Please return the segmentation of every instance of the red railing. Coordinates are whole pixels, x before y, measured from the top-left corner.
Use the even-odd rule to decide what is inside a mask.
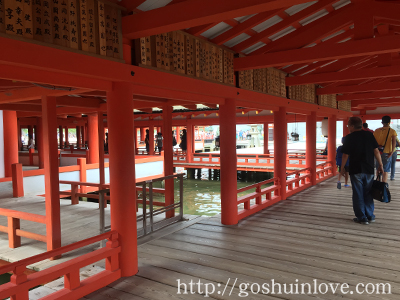
[[[274,178],[269,180],[268,180],[251,185],[237,190],[238,194],[246,191],[254,189],[256,191],[237,198],[237,205],[244,203],[244,208],[238,211],[238,220],[240,220],[259,211],[280,201],[281,199],[279,192],[280,188],[280,182],[279,178]],[[274,184],[265,188],[261,187],[268,184]],[[265,200],[262,199],[265,194]],[[252,200],[255,200],[253,204],[252,205]]]
[[[174,149],[173,156],[173,160],[176,162],[189,162],[188,160],[188,156],[186,152],[185,150],[185,152],[180,149]]]
[[[0,216],[5,216],[8,220],[8,226],[4,226],[0,225],[0,231],[3,232],[8,233],[9,247],[12,248],[16,248],[21,246],[21,237],[23,237],[43,242],[47,242],[46,236],[22,230],[21,231],[20,224],[20,220],[24,220],[39,223],[46,224],[46,216],[12,210],[8,209],[0,208]]]
[[[37,286],[45,284],[58,279],[59,277],[64,276],[64,288],[44,297],[47,299],[78,299],[107,285],[122,277],[119,265],[119,254],[121,250],[118,241],[118,232],[112,231],[93,237],[50,251],[13,263],[0,267],[0,274],[9,273],[13,273],[9,282],[0,286],[0,299],[4,299],[9,297],[14,300],[24,300],[29,298],[29,290]],[[108,239],[105,247],[83,255],[41,271],[29,275],[23,274],[26,270],[27,266],[48,259],[61,256],[63,254],[104,240]],[[89,277],[84,280],[80,281],[80,269],[105,259],[106,261],[106,269],[99,273]]]
[[[318,183],[327,179],[328,178],[333,176],[333,166],[332,162],[327,162],[323,164],[317,166],[316,177],[316,179],[317,183]]]
[[[237,166],[251,166],[270,167],[274,167],[273,159],[274,161],[274,154],[237,154]],[[194,153],[191,162],[188,162],[186,153],[182,152],[175,152],[174,155],[174,161],[177,162],[195,163],[214,164],[220,164],[220,153]],[[288,154],[286,159],[287,163],[287,167],[294,168],[305,168],[306,159],[305,154],[298,153],[294,154]],[[327,156],[317,155],[316,160],[324,162],[326,161]]]
[[[288,197],[293,195],[303,190],[312,185],[311,180],[311,176],[312,176],[310,168],[306,168],[304,169],[295,171],[287,174],[288,177],[293,176],[295,177],[286,181],[287,189],[286,196]]]
[[[104,184],[102,185],[98,183],[79,182],[75,181],[59,181],[60,184],[66,184],[71,185],[71,191],[59,191],[60,195],[65,196],[71,197],[71,204],[74,205],[79,204],[79,198],[85,197],[95,199],[100,199],[100,194],[90,194],[87,192],[97,192],[101,190],[110,188],[110,184]],[[165,189],[159,188],[153,188],[153,193],[165,194]],[[107,207],[107,200],[110,200],[110,196],[104,194],[104,206]],[[154,205],[159,206],[165,206],[165,202],[154,202],[153,206]],[[136,192],[144,191],[142,186],[136,186]],[[137,197],[136,204],[143,204],[143,200],[141,200]],[[145,189],[149,192],[149,187]],[[149,205],[149,201],[145,202]],[[92,188],[87,190],[87,187]]]

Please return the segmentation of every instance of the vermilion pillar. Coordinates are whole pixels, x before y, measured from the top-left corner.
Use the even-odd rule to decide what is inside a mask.
[[[145,129],[146,128],[142,127],[140,129],[140,141],[144,142],[146,134]]]
[[[59,129],[59,148],[62,149],[63,149],[64,141],[63,127],[60,124]]]
[[[99,168],[99,172],[100,184],[103,185],[105,184],[105,180],[104,159],[104,127],[103,116],[103,112],[98,112],[98,133],[99,139],[98,137],[98,142]]]
[[[134,140],[135,150],[137,149],[139,145],[138,142],[138,137],[137,139],[138,135],[138,129],[136,126],[134,129]]]
[[[173,155],[172,134],[170,134],[172,131],[172,114],[173,108],[170,106],[164,105],[162,115],[163,120],[164,138],[163,142],[164,156],[164,175],[166,176],[173,175]],[[165,181],[165,201],[166,205],[170,205],[174,203],[174,179],[169,179]],[[166,217],[169,218],[173,217],[175,213],[174,210],[166,212]]]
[[[36,145],[38,153],[39,163],[39,168],[42,169],[44,168],[44,158],[43,133],[43,122],[42,118],[38,118],[37,123],[37,131],[35,134],[37,139],[37,143]]]
[[[264,123],[263,126],[264,124],[264,154],[269,154],[268,144],[269,138],[269,136],[268,123]]]
[[[60,210],[59,183],[59,170],[57,137],[57,123],[56,98],[54,97],[42,96],[43,138],[44,142],[43,144],[45,179],[45,194],[46,216],[46,225],[47,247],[48,251],[61,247],[61,233]]]
[[[152,121],[150,122],[149,131],[149,153],[150,155],[154,155],[155,151],[154,148],[154,125]]]
[[[5,177],[12,177],[12,164],[18,163],[19,160],[18,155],[18,140],[19,136],[18,133],[17,116],[16,111],[3,111],[3,128],[4,134],[3,132],[4,144],[4,165]]]
[[[282,200],[286,199],[286,165],[287,143],[287,125],[286,108],[280,106],[279,111],[274,111],[274,177],[278,177],[280,179],[281,189],[280,191]]]
[[[65,145],[69,145],[69,136],[68,127],[65,127]]]
[[[119,242],[121,246],[121,252],[119,256],[121,272],[123,277],[135,275],[138,271],[137,246],[136,202],[135,158],[134,151],[134,141],[133,136],[134,132],[133,103],[133,95],[132,86],[127,83],[113,83],[113,91],[107,93],[107,110],[109,134],[109,148],[111,203],[111,229],[117,231],[119,235]]]
[[[77,148],[80,149],[81,145],[81,129],[80,131],[81,127],[80,126],[76,126],[76,130],[77,144]]]
[[[81,135],[81,144],[83,147],[84,149],[86,136],[85,131],[85,127],[83,126],[79,127],[82,129],[80,129]]]
[[[312,185],[316,185],[316,135],[317,121],[316,112],[311,112],[311,114],[307,115],[306,124],[306,167],[311,169],[311,181]]]
[[[336,115],[331,115],[333,116],[329,116],[328,121],[328,161],[332,162],[333,169],[333,173],[335,176],[336,172],[336,166],[335,168],[336,162],[335,163],[336,157],[336,123],[337,119]]]
[[[237,166],[236,143],[236,104],[234,99],[226,99],[224,104],[219,106],[220,114],[220,163],[221,171],[220,169],[221,187],[221,222],[225,225],[233,225],[238,223],[237,192]]]
[[[89,155],[89,159],[88,163],[90,164],[99,163],[99,136],[98,125],[99,127],[98,120],[98,114],[89,114],[88,117],[88,141]]]
[[[85,140],[84,142],[86,146],[87,148],[89,144],[90,135],[89,137],[88,130],[88,123],[86,123],[83,128],[84,132]]]
[[[182,128],[181,127],[177,127],[176,130],[176,135],[177,143],[180,144],[181,140],[181,134],[180,136]],[[189,119],[191,119],[190,115],[188,118]],[[187,130],[187,132],[189,128],[189,124]]]
[[[189,119],[187,125],[187,160],[188,162],[192,162],[193,158],[194,148],[194,126],[189,116]],[[179,131],[177,129],[177,135],[179,135],[180,127],[178,127]],[[180,142],[180,138],[178,143],[177,141],[178,145]]]

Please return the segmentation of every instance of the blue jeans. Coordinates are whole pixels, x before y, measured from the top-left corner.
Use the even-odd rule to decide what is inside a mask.
[[[387,153],[383,153],[382,155],[381,153],[381,158],[383,166],[384,172],[390,172],[392,163],[392,156],[389,158],[388,159],[389,154]],[[376,168],[380,167],[379,166],[378,162],[376,160]]]
[[[397,151],[395,151],[392,156],[391,165],[391,174],[390,179],[393,180],[395,176],[395,168],[397,157]]]
[[[350,175],[352,187],[353,194],[352,198],[353,202],[353,208],[355,215],[359,221],[367,221],[375,218],[374,213],[373,215],[374,209],[374,202],[372,196],[370,192],[372,186],[374,175],[372,174],[359,173],[359,174]]]

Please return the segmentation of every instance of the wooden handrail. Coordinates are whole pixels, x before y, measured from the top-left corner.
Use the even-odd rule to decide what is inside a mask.
[[[271,179],[257,183],[241,188],[237,190],[238,193],[246,191],[253,188],[259,187],[266,184],[274,182],[279,178],[273,178]]]
[[[46,222],[46,216],[42,215],[35,214],[13,210],[2,208],[0,208],[0,214],[1,216],[12,217],[18,219],[20,219],[35,222],[45,224]]]
[[[75,243],[61,247],[61,248],[56,249],[31,257],[0,267],[0,274],[9,273],[7,272],[12,272],[17,268],[30,265],[46,259],[50,259],[50,258],[59,256],[63,254],[94,243],[98,242],[102,240],[107,239],[117,240],[118,236],[118,232],[114,230],[114,231],[107,232]]]

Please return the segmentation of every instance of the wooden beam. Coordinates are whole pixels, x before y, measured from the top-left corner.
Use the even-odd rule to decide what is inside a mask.
[[[188,30],[185,31],[195,36],[199,36],[200,35],[211,28],[218,24],[218,22],[214,22],[216,23],[212,23],[203,25],[196,26],[188,29]]]
[[[34,62],[25,61],[24,66],[10,64],[11,57],[4,57],[0,53],[0,78],[5,79],[9,79],[24,82],[28,82],[66,87],[72,87],[82,89],[86,89],[86,91],[93,90],[98,90],[105,91],[111,88],[111,82],[92,78],[85,77],[80,74],[66,74],[54,73],[48,70],[26,67],[32,63],[36,63],[36,65],[40,66],[40,62]],[[0,37],[0,44],[8,45],[8,47],[1,47],[10,51],[14,52],[10,46],[14,43],[11,40]],[[18,41],[18,44],[21,43],[28,49],[31,49],[32,47],[23,42]],[[50,47],[40,46],[49,49],[50,51],[57,50]],[[77,55],[89,57],[90,56],[79,54]],[[41,53],[38,57],[45,57]],[[26,49],[21,49],[21,52],[25,52]],[[79,63],[74,68],[78,68]]]
[[[383,67],[364,69],[352,71],[347,71],[331,73],[324,73],[312,75],[308,75],[295,77],[286,77],[286,85],[290,86],[297,85],[310,84],[332,82],[344,82],[352,80],[367,79],[391,77],[396,76],[400,76],[400,66],[392,66],[388,67]]]
[[[63,90],[53,90],[40,87],[34,87],[30,88],[22,89],[9,90],[6,92],[0,92],[0,103],[10,103],[23,101],[36,100],[41,98],[41,96],[54,96],[58,97],[74,93],[86,91],[81,89],[71,91]]]
[[[362,109],[366,109],[364,108],[373,106],[378,107],[391,107],[400,106],[400,98],[388,98],[386,99],[376,99],[360,100],[356,100],[352,101],[351,106],[353,108]]]
[[[40,112],[41,114],[41,106],[39,105],[31,105],[23,104],[25,105],[17,104],[0,104],[0,110],[10,110],[14,111],[33,112]]]
[[[133,15],[123,17],[122,22],[122,30],[125,37],[133,39],[156,34],[183,29],[216,22],[242,16],[278,9],[308,2],[310,0],[246,0],[248,1],[238,0],[221,1],[209,0],[188,0],[186,1]]]
[[[356,93],[345,95],[338,95],[337,97],[337,101],[357,100],[370,99],[389,98],[396,97],[400,97],[400,90],[396,90],[398,91],[382,91],[378,92],[360,93]]]
[[[328,15],[302,27],[270,43],[251,53],[251,55],[256,55],[263,54],[267,52],[275,52],[288,50],[301,48],[310,44],[315,41],[335,33],[347,27],[353,23],[354,13],[359,13],[354,11],[353,3],[346,6],[328,14]]]
[[[262,12],[239,24],[225,32],[212,39],[211,42],[217,44],[217,45],[221,45],[235,37],[249,30],[277,14],[284,12],[284,9],[278,10],[280,9],[271,11],[263,12]]]
[[[285,72],[291,73],[296,76],[299,75],[313,71],[323,66],[328,63],[332,62],[333,64],[334,60],[330,60],[332,61],[323,61],[310,64],[306,67],[305,67],[300,70],[298,70],[300,68],[304,66],[301,64],[296,64],[291,66],[287,68],[285,68]],[[347,38],[352,37],[354,33],[353,30],[346,30],[346,31],[334,37],[315,46],[316,47],[322,47],[320,46],[325,45],[329,44],[333,45]]]
[[[375,83],[371,84],[353,85],[335,87],[329,88],[331,87],[317,89],[317,95],[330,94],[340,94],[355,93],[370,92],[377,91],[396,90],[400,90],[400,80],[399,82],[395,82]]]
[[[57,106],[72,107],[78,107],[95,108],[99,108],[100,104],[105,102],[97,98],[87,97],[74,97],[64,96],[62,97],[58,97],[56,101],[57,105]]]
[[[326,7],[332,4],[337,1],[328,0],[318,1],[318,2],[303,10],[289,17],[285,12],[286,17],[280,22],[268,28],[238,44],[232,48],[235,52],[240,52],[248,48],[262,40],[266,39],[275,34],[288,27],[298,23],[300,21]]]
[[[383,36],[385,37],[374,38],[348,42],[333,45],[329,44],[326,45],[322,44],[318,47],[314,47],[278,52],[270,53],[239,58],[234,58],[234,66],[237,71],[261,68],[265,68],[282,65],[286,65],[319,61],[326,61],[347,58],[396,52],[400,52],[400,36]]]

